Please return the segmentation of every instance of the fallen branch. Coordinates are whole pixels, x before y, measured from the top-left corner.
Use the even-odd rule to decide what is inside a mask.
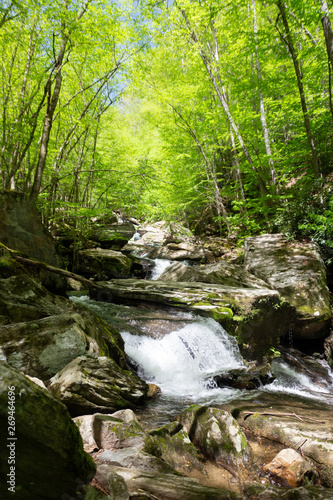
[[[16,251],[7,247],[6,245],[2,244],[3,248],[4,248],[9,252],[13,259],[21,263],[26,265],[35,267],[49,271],[63,276],[71,278],[84,284],[89,288],[95,288],[99,290],[104,289],[99,285],[75,273],[64,270],[44,263],[39,261],[19,256]]]
[[[244,419],[244,420],[250,416],[253,415],[258,415],[263,416],[261,415],[267,416],[265,415],[272,416],[279,416],[277,417],[284,416],[288,416],[293,417],[303,422],[305,421],[303,420],[307,420],[319,423],[327,423],[324,421],[322,421],[308,417],[304,416],[302,417],[298,415],[295,413],[285,413],[265,412],[254,412],[244,411],[240,413],[244,413],[246,415]]]

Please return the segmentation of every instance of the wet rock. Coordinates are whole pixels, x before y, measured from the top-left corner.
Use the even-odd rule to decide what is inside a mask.
[[[214,488],[201,485],[198,480],[171,474],[153,473],[141,471],[137,469],[117,467],[103,464],[97,466],[96,480],[103,486],[107,486],[109,479],[115,473],[121,476],[124,480],[127,486],[131,498],[157,498],[161,500],[241,500],[241,496],[236,493],[227,491],[220,488]]]
[[[35,205],[30,201],[28,197],[22,193],[0,191],[0,227],[1,243],[12,249],[27,255],[32,258],[56,267],[62,267],[62,261],[56,251],[54,240],[41,223],[40,216]],[[40,279],[41,283],[48,289],[56,293],[64,293],[67,287],[66,280],[61,276],[45,270],[30,270],[36,278]],[[6,277],[1,272],[1,257],[0,260],[0,277]]]
[[[175,263],[170,266],[160,275],[159,280],[170,281],[198,282],[225,285],[228,286],[244,288],[267,288],[267,283],[247,271],[241,266],[229,262],[225,260],[220,260],[220,261],[212,264],[190,267],[178,262]]]
[[[15,435],[17,439],[14,443],[15,457],[15,492],[12,496],[19,500],[34,500],[38,498],[57,500],[63,496],[73,496],[79,482],[86,483],[92,479],[95,471],[95,466],[91,458],[84,452],[80,435],[77,428],[71,419],[64,405],[47,391],[39,387],[5,363],[0,361],[0,437],[2,443],[8,443],[8,388],[15,387]],[[8,454],[10,449],[3,445],[1,453],[0,470],[3,479],[9,473]],[[8,485],[5,480],[0,483],[0,496],[4,499],[9,498]]]
[[[101,414],[97,413],[92,415],[83,415],[73,419],[80,431],[82,437],[85,450],[90,452],[101,449],[113,450],[131,447],[143,448],[146,435],[136,418],[134,414],[129,408],[112,414]]]
[[[95,248],[95,249],[80,250],[77,255],[76,272],[86,277],[92,277],[99,280],[105,280],[113,278],[127,278],[131,276],[130,269],[131,271],[132,261],[127,256],[117,251],[106,249]]]
[[[129,280],[113,280],[98,283],[106,292],[112,294],[113,300],[118,302],[139,301],[171,305],[190,311],[194,311],[206,316],[210,316],[217,321],[231,334],[235,335],[242,349],[243,357],[261,360],[270,348],[279,344],[280,337],[287,332],[293,317],[293,309],[281,299],[278,292],[265,288],[240,288],[214,284],[158,281]],[[98,300],[100,293],[91,289],[91,297]]]
[[[98,357],[91,355],[84,355],[76,358],[53,377],[50,381],[49,388],[67,407],[73,416],[97,412],[108,413],[124,408],[134,408],[134,406],[141,403],[145,400],[148,389],[147,384],[143,381],[134,373],[124,370],[112,359],[105,357]]]
[[[230,370],[226,372],[213,376],[214,381],[218,387],[230,387],[238,389],[254,390],[264,385],[271,383],[275,378],[270,372],[270,366],[262,366],[262,367],[249,370],[247,369],[238,369]]]
[[[197,452],[193,444],[190,440],[188,434],[179,422],[172,422],[156,430],[149,432],[149,436],[147,437],[144,450],[151,454],[161,458],[174,469],[182,473],[187,474],[195,470],[203,472],[203,467],[199,460]]]
[[[305,483],[305,478],[313,474],[312,468],[310,462],[293,449],[289,448],[288,449],[284,449],[269,463],[264,466],[263,469],[271,478],[274,483],[282,486],[295,488]]]
[[[157,394],[161,394],[162,390],[161,392],[160,386],[159,388],[156,384],[148,384],[149,387],[147,395],[148,398],[154,398]]]
[[[305,354],[293,348],[287,348],[280,346],[279,349],[281,356],[272,361],[272,371],[285,379],[291,381],[294,377],[296,383],[300,376],[305,376],[309,382],[317,385],[327,392],[333,392],[333,384],[332,373],[328,363],[324,360],[320,360]]]
[[[179,417],[179,422],[186,431],[195,447],[201,451],[207,457],[219,461],[230,463],[239,464],[244,458],[248,452],[248,446],[246,438],[236,420],[227,412],[220,409],[209,407],[205,407],[198,405],[194,405],[183,411]]]
[[[293,322],[292,327],[294,337],[298,339],[313,339],[323,337],[329,330],[331,317],[329,291],[327,285],[325,266],[320,255],[318,246],[314,243],[288,242],[283,234],[267,234],[245,239],[245,251],[244,264],[247,270],[268,283],[270,287],[278,291],[296,310],[296,316]]]

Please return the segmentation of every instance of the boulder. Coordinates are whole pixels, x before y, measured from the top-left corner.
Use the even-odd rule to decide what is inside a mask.
[[[56,267],[62,267],[62,262],[56,251],[55,245],[55,241],[42,224],[39,214],[35,205],[31,202],[27,196],[22,193],[0,191],[0,239],[3,244],[12,249],[27,255],[32,258]],[[36,277],[38,277],[46,288],[57,293],[65,293],[67,286],[65,278],[54,273],[42,269],[37,271],[32,271]],[[1,273],[0,277],[4,277]]]
[[[197,405],[193,405],[182,412],[179,417],[179,422],[187,433],[194,446],[198,449],[208,458],[218,461],[236,464],[240,464],[241,462],[248,453],[248,446],[246,438],[241,429],[237,421],[227,412],[221,409]]]
[[[198,282],[225,285],[228,286],[244,288],[267,288],[267,283],[245,270],[242,266],[234,264],[224,260],[221,260],[212,264],[197,266],[187,266],[179,262],[176,262],[170,266],[160,275],[158,279],[164,281],[173,281]]]
[[[154,259],[158,258],[161,259],[174,260],[178,261],[185,260],[196,262],[210,262],[215,260],[213,253],[203,247],[201,243],[197,243],[192,241],[184,241],[186,242],[174,243],[169,243],[159,248],[154,249],[148,253],[148,257]]]
[[[94,479],[94,483],[98,486],[98,496],[95,496],[95,491],[91,491],[85,496],[85,500],[130,500],[129,492],[125,481],[122,476],[118,474],[113,470],[112,466],[104,466],[108,468],[108,474],[106,475],[97,474]],[[100,496],[100,491],[101,491],[110,493],[106,496]],[[103,464],[98,467],[103,467]]]
[[[94,249],[80,250],[77,255],[76,272],[88,278],[92,277],[99,280],[106,280],[112,278],[128,278],[132,274],[130,273],[132,262],[127,256],[117,251],[106,249],[96,248]]]
[[[73,419],[80,431],[83,441],[84,449],[90,452],[102,449],[112,450],[130,447],[135,447],[142,449],[144,445],[146,435],[136,418],[132,410],[126,409],[110,414],[101,414],[97,413],[92,415],[82,415]]]
[[[231,387],[237,389],[255,390],[274,381],[275,377],[270,373],[270,366],[266,365],[259,368],[250,369],[246,368],[242,368],[225,371],[212,377],[214,381],[218,387]]]
[[[313,473],[312,467],[309,461],[303,457],[292,448],[291,448],[281,450],[272,461],[264,466],[263,469],[271,478],[274,483],[282,486],[294,488],[305,483],[305,478],[309,478]]]
[[[101,224],[90,231],[87,236],[91,240],[96,242],[100,244],[101,248],[106,249],[119,250],[123,248],[134,235],[136,231],[135,226],[130,222],[117,223],[105,224]]]
[[[199,460],[197,452],[186,431],[179,422],[172,422],[156,430],[150,431],[145,444],[145,451],[162,459],[174,469],[186,475],[195,470],[203,472],[203,467]]]
[[[217,321],[231,334],[236,336],[244,357],[261,360],[271,347],[277,347],[280,337],[286,333],[293,318],[293,309],[289,304],[282,300],[278,292],[267,288],[241,288],[215,284],[178,282],[148,281],[130,279],[126,280],[111,280],[107,282],[99,282],[100,287],[111,295],[116,302],[149,302],[175,306],[190,311],[194,311],[206,316],[210,316]],[[90,290],[92,298],[98,299],[101,293],[100,291]]]
[[[127,486],[131,498],[145,498],[165,500],[241,500],[242,497],[238,493],[227,491],[221,488],[214,488],[202,485],[199,480],[173,474],[155,473],[141,471],[137,469],[111,466],[106,464],[98,464],[97,469],[96,480],[104,487],[108,487],[109,482],[115,473],[123,478]]]
[[[73,310],[73,305],[66,299],[60,296],[55,295],[47,291],[40,283],[29,276],[23,274],[16,276],[12,276],[6,279],[0,279],[0,315],[6,317],[9,322],[21,322],[35,320],[48,316],[54,315]]]
[[[5,363],[0,361],[0,430],[1,442],[8,444],[2,447],[0,466],[1,477],[11,480],[8,474],[12,475],[15,494],[7,489],[12,485],[4,479],[0,484],[0,497],[4,499],[13,497],[18,500],[54,499],[67,498],[75,494],[78,483],[88,483],[95,474],[95,466],[90,456],[84,452],[80,435],[78,429],[72,421],[65,406],[46,390],[39,387]],[[15,426],[13,439],[9,439],[8,429],[9,407],[9,398],[13,398]],[[14,461],[11,469],[9,459]]]
[[[105,352],[105,342],[92,325],[76,312],[67,314],[62,314],[24,323],[12,324],[0,327],[0,344],[9,364],[18,370],[27,374],[38,377],[44,380],[48,380],[75,358],[88,352],[94,352],[98,354]]]
[[[292,325],[292,331],[295,339],[311,339],[320,338],[329,332],[331,315],[330,306],[330,298],[326,278],[326,270],[317,245],[313,243],[288,242],[283,234],[267,234],[245,239],[245,251],[244,264],[247,270],[266,282],[272,288],[278,291],[296,310],[296,315]]]
[[[76,358],[53,377],[50,381],[49,389],[65,404],[73,416],[98,412],[107,413],[124,408],[133,408],[145,400],[148,389],[148,385],[135,374],[120,368],[115,361],[104,356],[100,357],[93,355],[84,355]]]

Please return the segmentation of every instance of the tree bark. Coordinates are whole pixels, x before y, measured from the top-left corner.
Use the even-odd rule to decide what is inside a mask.
[[[333,69],[333,34],[328,5],[326,0],[319,0],[321,10],[322,14],[321,21],[322,23],[325,40],[328,57]]]
[[[261,72],[261,68],[259,56],[259,51],[257,42],[258,38],[257,20],[256,7],[256,1],[252,0],[253,18],[253,27],[256,44],[255,52],[257,77],[259,86],[259,96],[260,118],[263,131],[264,140],[266,152],[272,180],[276,193],[278,193],[278,189],[276,179],[276,174],[273,160],[272,155],[269,136],[269,132],[267,124],[266,114],[264,102],[263,93],[261,89],[261,83],[262,79]]]
[[[295,48],[287,17],[285,5],[283,0],[278,0],[277,6],[278,6],[285,30],[286,34],[286,38],[280,33],[281,38],[286,44],[293,62],[296,75],[302,110],[303,114],[304,125],[305,127],[308,141],[311,152],[313,173],[318,179],[320,176],[320,171],[316,148],[311,129],[311,124],[307,107],[302,79],[302,75]]]
[[[55,84],[52,92],[52,82],[48,80],[47,97],[47,104],[41,140],[39,155],[33,185],[31,191],[30,196],[33,201],[36,201],[40,190],[44,170],[46,162],[48,148],[54,113],[59,99],[62,81],[62,68],[68,39],[63,29],[62,39],[54,69],[55,73]]]
[[[202,60],[215,90],[218,98],[233,130],[241,147],[245,157],[251,168],[255,174],[258,181],[262,197],[266,196],[268,191],[264,182],[260,176],[248,150],[241,134],[232,115],[228,104],[224,96],[224,88],[220,88],[209,61],[209,59],[206,53],[200,45],[199,40],[196,34],[192,29],[189,21],[187,17],[186,12],[182,9],[181,11],[189,31],[190,31],[192,40],[199,46],[200,54]]]

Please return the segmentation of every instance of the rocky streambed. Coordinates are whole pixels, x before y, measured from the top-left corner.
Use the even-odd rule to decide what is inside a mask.
[[[52,249],[53,241],[37,221],[35,210],[22,195],[1,192],[0,247],[0,430],[2,442],[10,441],[12,448],[2,448],[0,496],[6,498],[15,491],[15,499],[83,499],[210,499],[333,498],[332,354],[329,295],[324,266],[317,247],[313,243],[288,242],[283,235],[264,235],[246,239],[244,249],[230,249],[227,242],[216,239],[196,241],[186,230],[161,224],[141,229],[129,222],[101,224],[94,229],[77,257],[75,270],[96,284],[90,288],[90,298],[80,290],[79,297],[69,299],[63,294],[81,288],[80,283],[18,262],[8,248],[61,268],[61,261],[54,250],[41,254],[42,247]],[[137,279],[147,274],[159,258],[172,261],[161,276],[153,280]],[[57,238],[70,250],[71,239],[58,229]]]

